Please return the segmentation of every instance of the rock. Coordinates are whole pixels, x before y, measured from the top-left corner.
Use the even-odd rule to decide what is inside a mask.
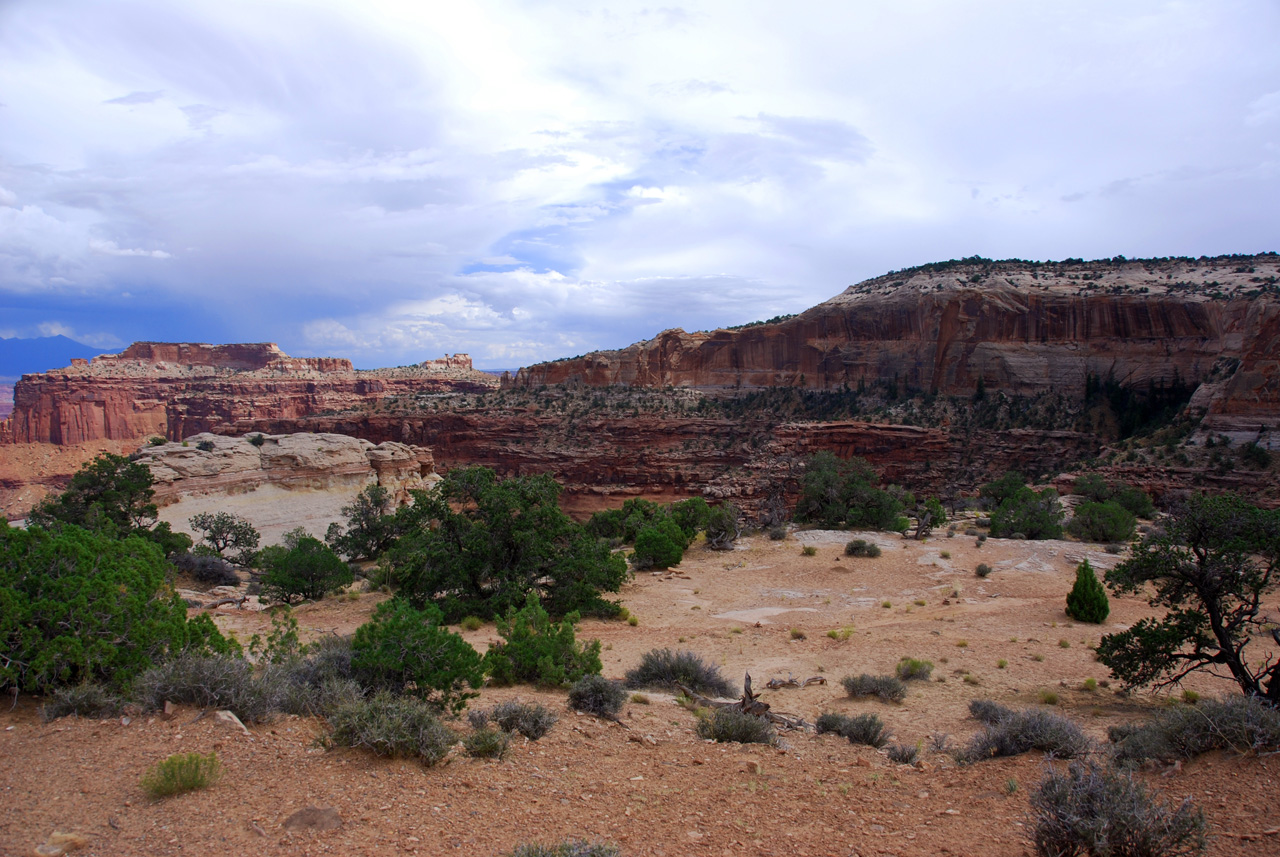
[[[168,720],[173,718],[177,711],[177,706],[167,700],[164,703],[161,714],[163,719]]]
[[[756,760],[747,760],[745,763],[745,771],[752,775],[760,775],[762,771],[762,765],[760,761]]]
[[[429,392],[477,392],[498,387],[495,376],[473,370],[469,356],[461,354],[397,369],[355,370],[349,360],[340,358],[291,358],[272,343],[221,345],[137,342],[118,354],[73,361],[71,367],[25,376],[15,384],[13,411],[7,427],[5,442],[75,444],[104,439],[125,440],[154,436],[181,439],[245,417],[293,418],[360,405],[385,396]]]
[[[343,822],[337,810],[331,807],[307,806],[295,812],[288,817],[283,824],[284,829],[292,831],[299,830],[326,831],[338,829],[343,826]]]
[[[232,712],[228,710],[219,710],[214,713],[214,720],[218,725],[237,730],[248,736],[250,733],[240,719]]]
[[[45,842],[34,849],[34,853],[40,857],[56,857],[88,847],[89,839],[80,833],[54,831]]]

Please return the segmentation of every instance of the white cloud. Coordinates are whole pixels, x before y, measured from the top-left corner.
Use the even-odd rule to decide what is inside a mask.
[[[160,250],[127,249],[118,247],[116,242],[102,239],[91,239],[88,243],[89,248],[95,252],[106,255],[124,257],[145,257],[161,259],[172,258],[171,254]]]

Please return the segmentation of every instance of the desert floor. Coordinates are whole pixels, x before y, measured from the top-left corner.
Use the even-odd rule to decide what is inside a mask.
[[[669,574],[640,573],[621,595],[640,623],[584,621],[578,638],[602,640],[606,676],[619,677],[650,648],[692,649],[738,683],[748,669],[758,690],[771,678],[823,676],[828,683],[762,693],[775,710],[812,720],[823,711],[878,713],[901,742],[924,742],[922,766],[893,765],[884,753],[828,735],[782,732],[780,747],[717,745],[696,738],[693,715],[659,692],[627,705],[619,725],[570,712],[563,693],[520,688],[485,689],[474,708],[517,696],[553,707],[562,720],[538,743],[517,738],[507,760],[481,761],[460,756],[437,767],[317,746],[322,723],[288,716],[241,733],[185,707],[172,718],[138,715],[128,723],[67,718],[43,725],[36,700],[24,696],[0,714],[0,854],[29,854],[54,831],[75,831],[89,840],[81,854],[500,854],[524,842],[577,838],[613,841],[625,855],[727,854],[848,855],[1025,855],[1028,800],[1048,763],[1034,754],[959,767],[944,754],[928,751],[931,737],[944,732],[961,743],[978,729],[966,710],[971,698],[990,698],[1011,706],[1039,706],[1041,690],[1059,694],[1058,708],[1101,741],[1110,725],[1143,717],[1166,700],[1150,694],[1120,695],[1114,685],[1086,692],[1083,681],[1108,677],[1091,650],[1101,635],[1144,616],[1146,605],[1137,599],[1114,600],[1108,626],[1073,624],[1062,611],[1078,560],[1087,555],[1099,570],[1118,561],[1099,547],[1068,542],[976,541],[962,536],[913,542],[891,535],[808,531],[777,542],[755,535],[724,554],[695,546]],[[1280,854],[1280,804],[1275,780],[1280,760],[1212,753],[1174,769],[1140,774],[1168,799],[1194,798],[1212,822],[1212,855]],[[138,785],[144,770],[173,752],[216,751],[225,768],[221,782],[209,789],[152,803]],[[888,674],[903,655],[933,660],[933,681],[915,681],[901,705],[846,698],[838,680],[847,674]],[[307,634],[351,633],[384,595],[366,594],[299,607],[294,613]],[[306,805],[335,807],[344,823],[337,831],[285,831],[283,820]],[[218,622],[242,637],[268,626],[265,614],[224,610]],[[884,548],[877,559],[845,558],[842,546],[857,534]],[[1232,685],[1199,677],[1186,686],[1203,694],[1232,692]],[[490,625],[464,635],[481,650],[497,635]],[[995,568],[986,580],[973,575],[979,561]],[[855,630],[842,642],[826,632],[851,626]]]

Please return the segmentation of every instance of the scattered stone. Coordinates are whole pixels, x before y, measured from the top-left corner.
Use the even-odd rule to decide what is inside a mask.
[[[216,724],[227,727],[240,730],[245,735],[249,735],[250,733],[240,719],[232,712],[228,710],[219,710],[214,713],[214,719]]]
[[[286,819],[283,825],[284,829],[292,831],[297,830],[330,831],[343,827],[343,822],[337,810],[331,807],[308,806],[295,812]]]
[[[162,718],[166,720],[172,719],[177,714],[177,707],[171,701],[165,700],[162,711]]]
[[[745,763],[745,769],[747,773],[754,775],[760,775],[762,770],[762,764],[757,760],[747,760]]]
[[[866,759],[862,758],[858,758],[854,760],[853,765],[857,767],[861,767],[868,768],[873,767],[870,761]]]
[[[58,857],[79,850],[88,846],[89,842],[88,838],[78,833],[55,831],[48,838],[45,843],[38,845],[33,852],[40,857]]]

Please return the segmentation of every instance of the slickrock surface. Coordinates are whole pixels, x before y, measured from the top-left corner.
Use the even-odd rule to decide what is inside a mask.
[[[179,531],[190,532],[188,518],[202,512],[228,511],[250,520],[261,533],[264,544],[277,543],[284,532],[299,526],[322,538],[330,522],[343,520],[339,510],[366,487],[375,484],[387,489],[397,503],[408,502],[410,490],[428,488],[437,481],[431,450],[394,442],[374,443],[345,435],[297,433],[264,436],[259,446],[246,437],[233,438],[201,433],[182,443],[173,442],[141,448],[137,459],[148,466],[155,480],[156,502],[162,507],[160,517]],[[213,449],[200,449],[201,443]]]

